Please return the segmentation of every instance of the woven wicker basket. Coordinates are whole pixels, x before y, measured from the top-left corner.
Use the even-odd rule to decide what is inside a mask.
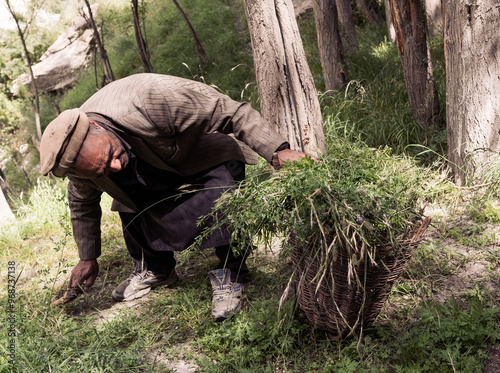
[[[388,297],[395,282],[401,274],[407,261],[411,256],[411,251],[419,245],[430,223],[430,217],[417,224],[398,239],[399,243],[397,249],[389,245],[377,251],[379,257],[375,259],[376,265],[362,261],[353,267],[348,265],[347,251],[340,249],[336,257],[322,274],[318,276],[318,260],[319,255],[315,255],[313,248],[307,248],[295,247],[292,253],[292,258],[295,268],[295,280],[299,305],[309,321],[319,328],[330,332],[333,338],[345,336],[361,328],[365,329],[373,324]]]

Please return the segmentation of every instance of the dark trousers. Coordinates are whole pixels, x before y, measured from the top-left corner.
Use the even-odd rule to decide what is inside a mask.
[[[120,212],[127,249],[136,262],[136,269],[141,270],[147,269],[161,273],[167,273],[175,267],[176,263],[174,252],[184,250],[193,244],[195,239],[206,227],[210,227],[214,223],[213,218],[206,219],[200,224],[199,219],[210,213],[217,199],[224,193],[234,188],[238,182],[244,178],[244,165],[238,162],[228,162],[205,172],[179,179],[164,190],[146,191],[137,196],[138,205],[142,207],[138,213],[128,213]],[[216,268],[227,268],[231,270],[232,282],[245,282],[248,271],[246,264],[246,255],[235,256],[229,243],[231,235],[229,227],[223,226],[201,242],[200,249],[215,247],[219,262]]]

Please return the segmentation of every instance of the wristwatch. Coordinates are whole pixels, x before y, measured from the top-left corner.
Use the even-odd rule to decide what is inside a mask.
[[[279,151],[286,149],[290,149],[290,146],[288,142],[284,142],[286,143],[281,144],[273,155],[271,159],[271,166],[276,170],[280,169],[283,165],[283,162],[280,161],[278,154]]]
[[[277,152],[274,152],[271,161],[271,166],[276,170],[280,169],[282,166],[282,164],[280,164],[280,160]]]

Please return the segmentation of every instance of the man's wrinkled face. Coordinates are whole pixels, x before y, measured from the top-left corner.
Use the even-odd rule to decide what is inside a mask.
[[[98,135],[93,134],[87,136],[83,143],[74,165],[71,170],[71,175],[82,178],[93,179],[103,176],[107,176],[112,173],[120,171],[127,166],[129,157],[123,145],[119,139],[111,133],[105,130],[98,131]],[[97,123],[91,122],[96,127],[102,129]]]

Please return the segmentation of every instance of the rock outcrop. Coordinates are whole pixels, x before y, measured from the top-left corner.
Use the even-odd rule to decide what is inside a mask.
[[[93,33],[86,20],[83,16],[76,16],[67,28],[66,33],[60,36],[47,50],[43,55],[38,63],[32,67],[37,87],[40,91],[50,92],[63,89],[69,86],[77,79],[79,70],[88,63],[91,48],[93,41]],[[29,73],[25,73],[17,79],[12,90],[14,93],[18,92],[20,85],[31,85],[31,77]],[[93,4],[92,9],[93,15],[95,15],[99,4]]]

